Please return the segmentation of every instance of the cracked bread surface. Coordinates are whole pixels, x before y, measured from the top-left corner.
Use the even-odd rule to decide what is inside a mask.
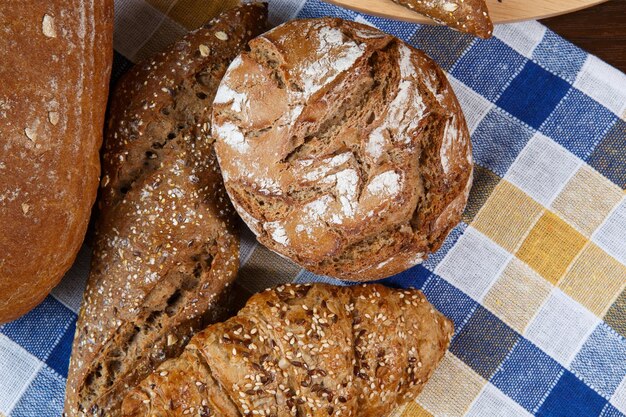
[[[267,290],[253,296],[239,313],[225,322],[212,325],[193,337],[182,356],[166,362],[127,395],[123,404],[123,417],[181,417],[187,415],[236,417],[255,415],[273,417],[348,417],[382,417],[390,415],[395,407],[413,400],[420,393],[445,353],[453,333],[452,322],[436,310],[426,299],[422,292],[414,289],[392,289],[376,284],[342,287],[320,284],[290,285]]]
[[[251,41],[249,49],[233,61],[221,83],[214,101],[212,132],[216,139],[216,150],[227,190],[237,211],[263,244],[315,273],[348,280],[374,280],[398,273],[420,262],[440,247],[450,230],[459,222],[471,186],[472,168],[471,142],[463,114],[445,75],[429,57],[396,38],[369,26],[334,18],[290,21]]]
[[[238,267],[239,241],[236,216],[225,191],[209,131],[211,103],[227,66],[252,38],[265,30],[267,8],[263,3],[233,9],[186,36],[153,58],[138,64],[125,75],[114,91],[105,138],[99,208],[91,271],[78,321],[69,371],[64,415],[70,417],[104,416],[118,417],[124,394],[167,359],[178,355],[196,331],[224,317],[227,312],[228,287],[235,278]]]

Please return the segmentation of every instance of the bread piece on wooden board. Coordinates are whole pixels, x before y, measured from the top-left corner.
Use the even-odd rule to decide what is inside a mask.
[[[0,218],[0,323],[12,320],[24,314],[43,300],[72,264],[83,241],[96,194],[100,171],[99,156],[112,60],[113,0],[51,0],[47,1],[0,1],[0,47],[2,51],[2,63],[0,67]]]
[[[439,23],[449,26],[463,32],[471,34],[485,39],[491,37],[493,32],[493,24],[489,15],[485,0],[392,0],[395,2],[409,8],[434,20]]]
[[[472,161],[470,138],[461,108],[442,70],[427,56],[396,38],[366,25],[332,18],[290,21],[251,41],[249,50],[236,59],[227,72],[217,93],[213,109],[213,133],[216,138],[216,149],[227,189],[236,209],[264,245],[316,273],[356,281],[372,280],[398,273],[420,262],[440,247],[449,232],[459,221],[471,187]]]
[[[123,77],[113,94],[104,147],[101,195],[92,268],[78,321],[67,385],[65,412],[67,416],[119,416],[121,402],[125,393],[167,358],[178,356],[194,332],[221,317],[228,303],[221,298],[237,273],[239,241],[236,226],[236,215],[224,190],[209,131],[211,104],[220,80],[230,62],[245,46],[250,38],[264,31],[267,14],[266,4],[254,4],[233,9],[172,45],[168,50],[136,66]]]
[[[127,395],[122,408],[124,417],[179,417],[190,415],[234,417],[251,415],[274,416],[336,416],[387,417],[395,407],[415,399],[430,377],[447,349],[453,332],[452,322],[434,309],[421,292],[416,290],[395,290],[376,284],[347,287],[338,287],[322,284],[286,285],[254,295],[237,315],[223,323],[215,324],[194,336],[181,356],[167,361]]]

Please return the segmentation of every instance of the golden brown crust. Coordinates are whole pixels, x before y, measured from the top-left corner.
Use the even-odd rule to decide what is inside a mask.
[[[150,376],[151,382],[145,388],[141,386],[129,393],[125,402],[123,415],[159,417],[174,416],[178,417],[189,416],[191,408],[201,416],[240,417],[239,412],[230,398],[213,377],[202,355],[194,345],[189,345],[178,358],[164,362],[155,373]]]
[[[0,156],[0,323],[17,318],[38,304],[59,281],[72,264],[83,240],[95,198],[100,170],[98,151],[102,141],[102,131],[112,57],[113,0],[55,0],[44,2],[0,2],[0,18],[3,29],[0,33],[3,61],[0,67],[0,135],[3,141]]]
[[[385,417],[397,406],[415,399],[445,353],[453,332],[452,323],[431,306],[419,290],[395,290],[376,284],[351,287],[338,287],[322,284],[308,285],[286,285],[254,295],[237,315],[223,323],[212,325],[194,337],[181,357],[166,362],[131,392],[124,401],[122,416],[127,417],[157,416],[168,417],[198,414],[208,416],[240,416],[257,415],[279,417],[288,416]],[[222,397],[225,393],[239,412],[222,413],[213,406],[215,397]]]
[[[374,280],[400,272],[418,263],[440,246],[451,229],[459,222],[469,191],[472,169],[471,142],[462,111],[444,74],[430,58],[396,38],[365,25],[332,18],[323,18],[288,22],[250,42],[251,51],[244,53],[234,61],[222,81],[214,102],[213,125],[216,147],[227,190],[236,209],[264,245],[316,273],[356,281]]]
[[[228,304],[223,293],[237,275],[239,242],[235,215],[225,192],[213,148],[213,140],[208,133],[212,98],[228,64],[245,46],[248,40],[264,30],[267,11],[266,5],[257,4],[233,9],[172,45],[169,49],[150,60],[136,65],[120,82],[113,95],[104,148],[102,189],[92,268],[79,317],[68,379],[65,411],[67,416],[118,416],[123,395],[166,359],[178,355],[196,330],[221,317]]]
[[[490,18],[485,0],[392,0],[419,13],[429,17],[438,22],[447,25],[460,31],[472,34],[485,39],[491,37],[493,32],[493,24]]]

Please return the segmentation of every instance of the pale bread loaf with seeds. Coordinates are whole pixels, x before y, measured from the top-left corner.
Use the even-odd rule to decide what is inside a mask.
[[[419,13],[429,17],[439,23],[449,26],[462,32],[468,33],[483,38],[490,38],[493,33],[493,24],[489,15],[487,6],[485,0],[393,0],[393,1]]]
[[[224,300],[224,292],[237,275],[239,243],[235,215],[224,189],[209,133],[210,106],[220,81],[229,63],[245,46],[247,41],[265,30],[267,5],[255,4],[233,9],[172,45],[164,52],[134,67],[119,83],[113,94],[103,156],[103,176],[92,268],[79,317],[68,377],[65,415],[69,417],[119,416],[121,403],[125,393],[168,358],[178,356],[195,331],[220,318],[230,304]]]
[[[387,277],[414,266],[440,247],[450,230],[459,222],[471,188],[472,167],[471,142],[463,114],[452,89],[441,69],[427,56],[396,38],[366,25],[332,18],[290,21],[250,42],[251,50],[240,55],[229,68],[217,93],[213,108],[213,133],[226,188],[237,211],[263,244],[315,273],[349,280],[364,281]]]
[[[395,407],[415,399],[434,371],[446,351],[453,333],[452,322],[434,309],[421,292],[416,290],[395,290],[376,284],[347,287],[338,287],[322,284],[283,286],[254,295],[237,315],[223,323],[215,324],[194,336],[181,356],[166,362],[128,394],[123,404],[123,417],[163,417],[204,416],[236,417],[254,415],[273,417],[295,416],[328,417],[387,417]]]

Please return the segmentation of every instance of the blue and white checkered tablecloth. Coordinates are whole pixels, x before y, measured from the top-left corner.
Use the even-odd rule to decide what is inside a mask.
[[[362,15],[313,0],[269,0],[273,24],[295,17],[336,16],[371,24],[426,51],[445,69],[464,110],[474,143],[475,182],[463,220],[449,236],[443,248],[424,263],[385,281],[388,285],[421,287],[434,305],[454,321],[456,330],[449,353],[417,401],[397,411],[396,416],[506,416],[613,417],[626,415],[626,131],[626,75],[566,41],[535,21],[497,26],[494,39],[481,40],[440,27],[415,25]],[[63,281],[41,305],[19,320],[0,326],[0,415],[18,417],[60,417],[76,317],[89,268],[89,250],[86,246]],[[202,21],[206,7],[215,9],[215,4],[188,0],[116,0],[114,80],[130,65],[160,49]],[[315,276],[260,247],[244,230],[239,281],[252,292],[282,282],[335,281]]]

